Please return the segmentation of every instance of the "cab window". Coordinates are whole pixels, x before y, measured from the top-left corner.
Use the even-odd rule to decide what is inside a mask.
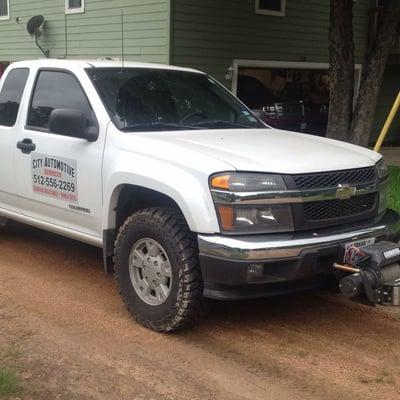
[[[50,114],[54,109],[65,109],[78,110],[84,113],[88,120],[93,120],[93,112],[85,94],[77,79],[70,73],[62,71],[40,71],[35,87],[28,116],[28,128],[35,130],[48,131]]]
[[[24,68],[12,69],[7,77],[0,93],[0,126],[4,126],[11,127],[15,125],[21,101],[22,97],[29,74],[29,70]]]

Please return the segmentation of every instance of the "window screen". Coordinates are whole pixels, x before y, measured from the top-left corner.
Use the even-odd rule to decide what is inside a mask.
[[[261,14],[275,16],[285,16],[286,10],[286,0],[255,0],[255,11],[257,14]]]
[[[28,77],[29,73],[29,69],[20,69],[11,70],[5,81],[0,94],[0,125],[10,127],[15,125],[20,105],[21,100]]]
[[[0,0],[0,17],[8,17],[9,13],[8,12],[8,0]]]
[[[259,0],[259,8],[262,10],[273,11],[280,12],[281,10],[282,5],[282,1],[280,0]]]
[[[82,1],[84,0],[67,0],[68,5],[68,9],[81,9],[83,6]]]

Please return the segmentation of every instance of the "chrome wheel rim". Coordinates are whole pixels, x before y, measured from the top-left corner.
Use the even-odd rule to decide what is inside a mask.
[[[172,270],[170,261],[164,248],[154,239],[144,238],[135,243],[131,250],[129,260],[129,271],[131,282],[136,293],[144,302],[152,306],[158,306],[164,303],[168,298],[170,294],[172,285]]]

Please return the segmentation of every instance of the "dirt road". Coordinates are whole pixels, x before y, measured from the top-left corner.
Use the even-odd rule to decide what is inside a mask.
[[[264,399],[325,399],[400,399],[400,314],[383,308],[373,309],[343,301],[338,296],[312,293],[271,300],[217,305],[205,320],[193,330],[174,335],[161,335],[148,331],[132,321],[119,299],[114,282],[103,274],[100,250],[31,228],[15,225],[0,232],[0,365],[16,370],[22,380],[24,389],[20,399],[108,399],[130,400],[187,399]]]

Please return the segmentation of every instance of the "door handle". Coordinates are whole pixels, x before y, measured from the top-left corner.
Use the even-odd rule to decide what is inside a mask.
[[[20,149],[23,154],[29,154],[36,149],[36,145],[33,143],[31,139],[26,138],[21,141],[17,142],[17,148]]]

